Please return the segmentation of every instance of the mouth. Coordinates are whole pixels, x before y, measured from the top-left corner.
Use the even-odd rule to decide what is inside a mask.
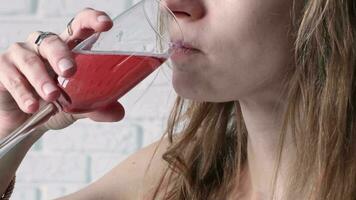
[[[182,49],[180,48],[188,49],[199,50],[191,44],[187,42],[179,41],[174,41],[172,42],[171,43],[171,47],[173,50],[176,49]]]
[[[171,42],[170,48],[171,54],[171,59],[174,61],[178,61],[187,58],[188,56],[192,56],[194,54],[201,52],[199,49],[195,48],[192,44],[185,42],[179,41],[175,41],[177,42]]]

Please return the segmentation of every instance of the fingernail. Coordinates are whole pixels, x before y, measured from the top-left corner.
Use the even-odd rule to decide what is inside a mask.
[[[51,83],[47,83],[43,85],[42,88],[43,91],[47,96],[56,91],[57,91],[57,88],[53,85]]]
[[[58,66],[61,72],[63,73],[68,70],[74,67],[74,65],[72,61],[68,59],[64,58],[62,59],[58,62]]]
[[[97,21],[100,22],[107,22],[112,20],[108,17],[109,16],[104,15],[101,15],[97,17]]]

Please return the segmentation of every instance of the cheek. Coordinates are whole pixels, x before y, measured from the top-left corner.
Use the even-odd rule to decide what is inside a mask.
[[[244,98],[268,89],[268,87],[272,87],[276,83],[280,83],[285,63],[280,63],[268,64],[261,60],[254,56],[257,54],[242,55],[237,52],[240,51],[246,52],[245,51],[234,46],[235,51],[219,51],[205,57],[204,62],[200,63],[194,62],[186,66],[173,66],[173,86],[176,92],[181,96],[185,98],[199,101],[220,102],[232,101]]]
[[[226,8],[224,13],[220,12],[211,13],[211,26],[215,27],[209,35],[214,37],[213,43],[209,43],[210,61],[216,68],[213,69],[215,75],[219,80],[215,86],[215,90],[229,91],[229,93],[222,93],[226,99],[237,98],[242,98],[255,92],[264,90],[270,86],[273,90],[276,83],[280,83],[286,71],[290,66],[293,55],[292,51],[293,47],[292,43],[293,39],[288,33],[290,20],[287,3],[283,6],[278,6],[272,3],[268,7],[260,8],[250,1],[250,4],[245,1],[244,5],[235,6],[239,11]],[[223,20],[225,17],[234,20]]]
[[[258,93],[262,93],[266,90],[275,90],[276,86],[283,84],[283,80],[286,70],[290,68],[290,59],[293,54],[289,52],[287,47],[279,50],[275,49],[268,51],[254,42],[243,45],[238,44],[245,44],[242,41],[235,46],[230,43],[225,45],[225,50],[217,51],[211,57],[212,66],[216,66],[208,72],[210,75],[211,89],[214,93],[219,95],[218,101],[227,101],[236,100],[249,97]]]
[[[272,13],[282,13],[275,17],[269,15],[272,10],[260,10],[250,1],[231,1],[231,4],[238,4],[235,2],[243,2],[247,5],[231,6],[237,9],[232,10],[229,6],[224,9],[213,9],[205,23],[205,27],[212,27],[203,31],[198,39],[202,42],[206,54],[191,62],[191,66],[184,66],[186,70],[177,68],[173,72],[173,85],[178,94],[189,99],[206,101],[221,102],[235,100],[243,98],[275,88],[276,84],[280,84],[290,59],[292,56],[290,38],[287,36],[288,12],[279,10]],[[224,12],[214,12],[214,10],[223,10]]]

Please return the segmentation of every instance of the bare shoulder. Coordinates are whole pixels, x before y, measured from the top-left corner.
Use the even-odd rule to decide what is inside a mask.
[[[158,185],[167,168],[167,163],[161,158],[169,145],[169,140],[165,138],[141,149],[127,158],[100,179],[79,191],[64,197],[60,198],[60,200],[99,200],[97,199],[108,200],[115,199],[126,200],[149,199],[151,194]]]

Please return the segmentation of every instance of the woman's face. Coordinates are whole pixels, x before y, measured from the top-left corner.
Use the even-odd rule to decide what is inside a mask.
[[[181,47],[172,57],[173,69],[173,85],[177,93],[186,98],[201,101],[222,102],[247,98],[275,90],[281,85],[286,71],[291,66],[293,55],[293,39],[290,34],[292,0],[165,0],[168,7],[175,13],[183,31],[186,49]]]

